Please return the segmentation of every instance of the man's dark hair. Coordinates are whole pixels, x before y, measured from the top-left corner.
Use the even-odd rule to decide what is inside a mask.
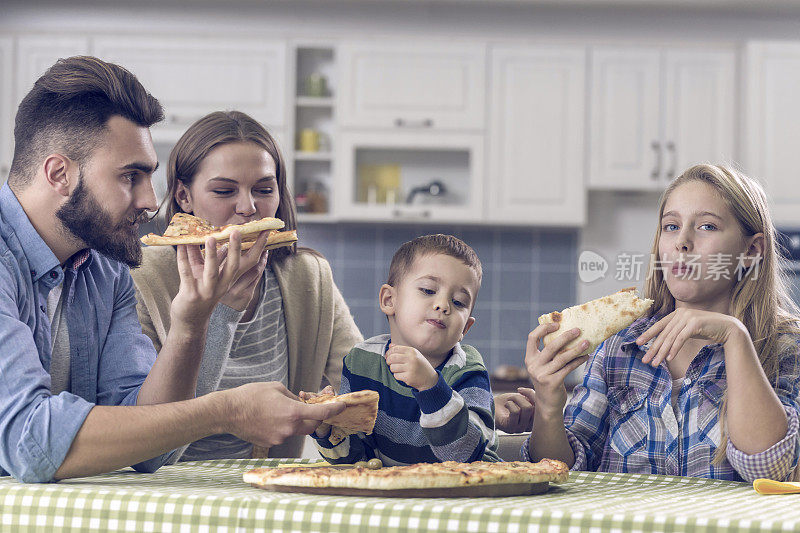
[[[142,127],[149,127],[163,119],[163,109],[158,100],[148,93],[134,75],[124,68],[90,56],[77,56],[59,60],[40,77],[22,101],[16,115],[14,135],[15,139],[14,155],[8,181],[11,188],[24,189],[32,180],[37,166],[46,155],[55,152],[61,153],[81,166],[97,146],[101,134],[112,116],[119,115]]]
[[[441,234],[432,234],[418,237],[401,245],[392,258],[390,265],[387,284],[395,287],[412,266],[416,258],[432,254],[442,254],[450,256],[461,261],[475,272],[479,286],[482,279],[482,268],[481,263],[477,255],[471,247],[461,240],[451,235]]]

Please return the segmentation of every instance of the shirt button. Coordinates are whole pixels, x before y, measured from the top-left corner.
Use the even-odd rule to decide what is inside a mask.
[[[46,308],[45,305],[42,305],[41,304],[40,309],[42,312],[46,312]]]
[[[58,273],[54,271],[51,271],[50,274],[51,279],[56,279],[58,277]]]
[[[36,272],[35,270],[31,270],[30,272],[32,277],[35,277],[36,276]]]
[[[692,380],[690,378],[686,378],[685,380],[685,384],[688,386],[690,386],[692,384]]]

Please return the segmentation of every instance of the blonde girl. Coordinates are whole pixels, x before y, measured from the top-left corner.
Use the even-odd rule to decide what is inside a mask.
[[[534,434],[522,452],[529,460],[555,456],[575,469],[680,475],[751,481],[756,478],[786,479],[797,464],[800,332],[797,312],[788,295],[786,282],[781,272],[774,228],[763,189],[754,181],[730,168],[713,165],[696,165],[677,177],[663,193],[659,208],[659,223],[653,244],[651,270],[644,294],[655,301],[651,313],[603,343],[591,357],[575,357],[584,347],[561,350],[579,331],[566,331],[541,351],[538,340],[558,327],[553,325],[538,326],[529,337],[525,361],[535,387]],[[588,359],[586,374],[562,416],[566,395],[563,380],[567,373]]]

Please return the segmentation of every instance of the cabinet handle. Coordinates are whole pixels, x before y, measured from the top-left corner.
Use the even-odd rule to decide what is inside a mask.
[[[671,154],[671,163],[666,175],[667,179],[670,180],[674,177],[676,171],[677,161],[677,155],[675,146],[674,142],[671,141],[666,144],[667,151]]]
[[[422,128],[429,128],[433,126],[433,119],[424,119],[416,121],[411,121],[401,118],[396,118],[394,122],[396,127]]]
[[[396,208],[392,211],[392,215],[396,218],[416,219],[419,218],[430,218],[432,212],[428,209],[420,210],[416,210],[402,209]]]
[[[661,160],[662,156],[661,151],[661,147],[660,142],[656,141],[651,142],[651,147],[656,153],[656,162],[654,167],[650,175],[653,180],[657,180],[659,178],[662,161]]]

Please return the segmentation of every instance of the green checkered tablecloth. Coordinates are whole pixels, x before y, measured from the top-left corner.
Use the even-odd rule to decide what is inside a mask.
[[[222,460],[165,466],[154,474],[139,474],[131,470],[44,485],[21,484],[9,478],[0,478],[0,531],[204,531],[227,532],[252,531],[381,531],[503,531],[676,531],[800,531],[800,495],[758,496],[749,484],[690,478],[628,474],[572,473],[568,483],[552,487],[548,493],[534,496],[491,498],[417,499],[371,498],[274,493],[250,487],[242,482],[242,473],[250,468],[278,464],[277,460]]]

